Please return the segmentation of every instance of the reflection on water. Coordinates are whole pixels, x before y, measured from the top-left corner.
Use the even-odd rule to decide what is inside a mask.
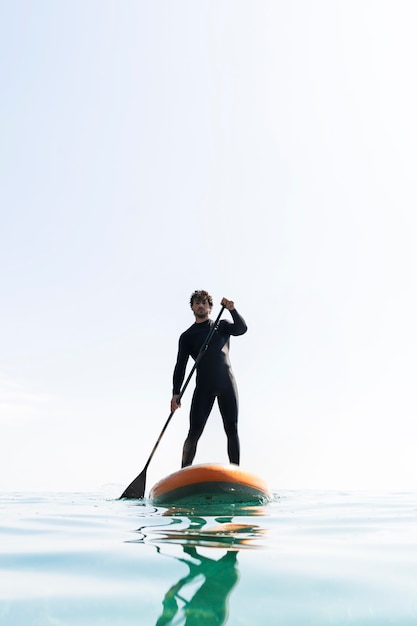
[[[183,546],[183,551],[189,558],[177,558],[180,562],[185,563],[189,569],[188,574],[176,582],[166,593],[162,602],[163,611],[155,626],[166,626],[173,623],[174,619],[184,615],[186,626],[220,626],[226,623],[228,612],[228,598],[239,577],[237,561],[237,551],[228,551],[218,560],[206,557],[198,552],[195,547]],[[202,583],[196,589],[197,582]],[[187,597],[191,590],[191,598]]]
[[[260,506],[234,508],[224,506],[220,508],[206,507],[191,511],[177,508],[162,510],[155,509],[162,524],[142,526],[137,531],[139,537],[132,543],[145,543],[155,545],[157,553],[164,558],[173,558],[188,567],[188,573],[173,584],[167,591],[162,601],[162,612],[155,626],[165,626],[182,623],[186,626],[221,626],[227,623],[229,596],[239,580],[238,557],[239,550],[262,547],[262,539],[266,532],[259,524],[233,521],[237,516],[261,516],[266,513]],[[163,552],[163,547],[169,544],[182,546],[182,554],[171,557]],[[215,548],[224,552],[217,559],[201,552],[208,548]]]

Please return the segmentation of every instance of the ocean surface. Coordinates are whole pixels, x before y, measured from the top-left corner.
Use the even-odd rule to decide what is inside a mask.
[[[264,506],[244,508],[222,507],[191,510],[156,508],[145,502],[118,500],[110,485],[100,493],[0,494],[0,624],[6,626],[217,626],[374,625],[417,626],[417,493],[371,493],[300,491],[276,492],[274,501]]]

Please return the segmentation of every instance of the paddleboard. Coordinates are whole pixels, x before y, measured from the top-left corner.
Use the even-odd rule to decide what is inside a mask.
[[[172,473],[155,484],[148,495],[152,504],[159,506],[178,506],[202,504],[259,504],[264,503],[271,499],[271,494],[265,481],[252,473],[242,470],[239,466],[231,464],[201,464],[187,467]]]

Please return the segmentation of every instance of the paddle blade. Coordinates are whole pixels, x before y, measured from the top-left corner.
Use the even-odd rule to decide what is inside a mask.
[[[146,477],[146,469],[144,469],[130,484],[125,490],[120,497],[120,499],[142,499],[145,493]]]

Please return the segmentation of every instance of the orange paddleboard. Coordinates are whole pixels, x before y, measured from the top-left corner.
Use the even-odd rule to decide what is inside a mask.
[[[168,505],[217,504],[262,504],[271,499],[271,494],[265,481],[253,474],[243,470],[239,466],[231,464],[201,464],[187,467],[173,473],[161,480],[152,487],[148,499],[155,505]]]

